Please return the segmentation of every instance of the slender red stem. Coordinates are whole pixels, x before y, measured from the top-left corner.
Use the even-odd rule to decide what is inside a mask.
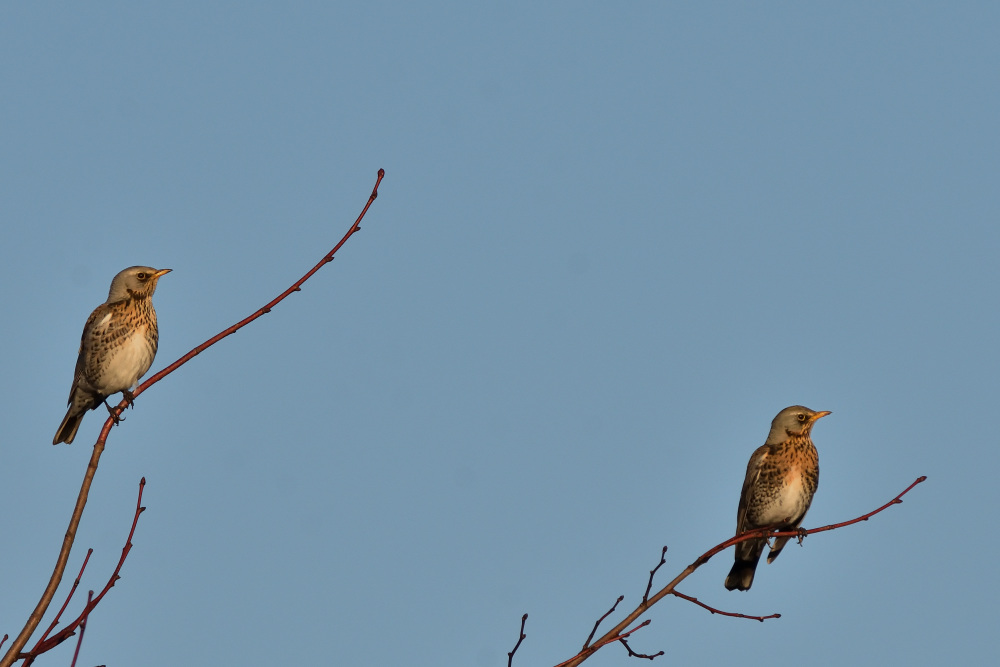
[[[769,619],[776,619],[781,617],[781,613],[776,613],[763,616],[747,615],[741,613],[729,612],[717,609],[706,604],[694,597],[686,595],[675,590],[670,593],[678,597],[693,603],[707,610],[713,614],[717,614],[730,617],[750,619],[762,622]]]
[[[81,581],[82,576],[91,556],[93,553],[93,548],[88,549],[88,550],[79,572],[62,606],[40,639],[38,644],[36,644],[36,648],[46,639],[51,631],[57,626],[61,616],[65,610],[73,596]]]
[[[85,612],[79,626],[80,630],[74,653],[70,667],[75,667],[77,662],[88,619],[89,610],[92,609],[91,602],[93,595],[93,591],[89,591],[88,596],[88,602],[85,608]]]
[[[272,308],[293,293],[301,290],[301,286],[313,275],[325,265],[333,260],[336,253],[360,228],[360,223],[377,196],[379,185],[384,176],[384,169],[379,169],[375,185],[366,204],[354,223],[342,238],[318,263],[287,289],[265,305],[244,319],[226,329],[194,348],[177,360],[143,382],[133,393],[133,397],[137,397],[150,387],[211,346],[266,314],[270,313]],[[124,400],[118,405],[123,409],[129,404]],[[114,421],[109,417],[108,422]]]

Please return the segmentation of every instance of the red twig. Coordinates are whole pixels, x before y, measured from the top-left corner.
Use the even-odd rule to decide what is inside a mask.
[[[312,268],[291,286],[271,301],[247,317],[194,348],[177,360],[143,382],[133,393],[133,397],[137,397],[150,387],[208,348],[264,315],[270,313],[271,309],[290,295],[295,292],[301,291],[301,286],[313,275],[326,264],[333,261],[335,253],[344,245],[351,236],[360,230],[360,224],[371,205],[377,197],[379,185],[384,176],[384,169],[379,169],[376,183],[366,204],[354,223],[338,243]],[[123,410],[128,404],[124,398],[119,405]]]
[[[82,619],[79,626],[80,630],[72,661],[70,667],[75,667],[84,635],[88,617],[91,606],[91,601],[93,596],[93,592],[92,590],[88,592],[88,602]]]
[[[523,641],[526,637],[524,630],[528,614],[526,613],[522,615],[520,631],[519,634],[519,638],[512,651],[508,652],[508,667],[512,667],[512,663],[513,657]]]
[[[713,614],[717,614],[730,617],[750,619],[762,622],[769,619],[776,619],[782,616],[778,613],[762,616],[747,615],[739,613],[723,611],[712,607],[691,596],[686,595],[675,590],[669,592],[675,596],[691,602],[707,610]]]
[[[36,645],[32,652],[37,655],[37,650],[41,644],[48,636],[51,631],[57,626],[62,614],[68,605],[80,583],[84,571],[89,561],[90,556],[93,554],[93,549],[89,548],[79,572],[62,606]],[[26,662],[25,667],[31,662]]]

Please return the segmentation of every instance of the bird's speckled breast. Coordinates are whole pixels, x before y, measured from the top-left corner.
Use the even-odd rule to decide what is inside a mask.
[[[112,317],[102,317],[94,322],[94,328],[91,332],[89,362],[86,375],[87,383],[101,394],[108,395],[134,387],[140,377],[148,371],[153,361],[157,349],[158,335],[156,316],[150,298],[132,298],[106,305]]]
[[[775,446],[774,451],[768,456],[762,469],[758,484],[762,492],[748,509],[748,518],[753,526],[795,527],[799,525],[809,507],[818,484],[818,453],[809,438],[794,437],[785,442]]]

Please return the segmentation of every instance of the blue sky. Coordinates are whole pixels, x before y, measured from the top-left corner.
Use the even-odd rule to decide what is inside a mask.
[[[631,644],[642,652],[667,651],[655,664],[765,664],[798,658],[815,665],[984,664],[995,658],[997,509],[997,310],[1000,12],[994,4],[746,3],[367,3],[7,4],[0,11],[0,250],[2,415],[0,527],[8,545],[0,572],[0,633],[17,634],[46,583],[103,416],[89,413],[72,447],[49,445],[63,414],[82,325],[118,271],[135,263],[171,268],[155,295],[161,338],[155,371],[274,297],[328,251],[355,219],[382,167],[387,178],[361,232],[299,294],[143,394],[109,440],[64,582],[68,586],[88,547],[96,549],[81,587],[101,589],[124,545],[142,475],[146,507],[120,581],[91,618],[79,664],[505,665],[523,612],[531,616],[515,665],[552,665],[572,656],[618,594],[633,608],[664,544],[670,547],[662,583],[732,532],[746,462],[779,410],[794,403],[834,412],[813,431],[823,472],[806,527],[849,519],[884,503],[920,475],[930,477],[901,504],[865,524],[814,536],[761,569],[748,594],[723,589],[731,551],[699,570],[679,590],[727,611],[783,616],[765,623],[716,617],[680,599],[661,602]],[[586,664],[628,665],[624,651],[613,645]],[[37,664],[69,664],[71,641]]]

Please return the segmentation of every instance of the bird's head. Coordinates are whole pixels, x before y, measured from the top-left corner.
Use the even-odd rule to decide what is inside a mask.
[[[814,423],[819,419],[830,414],[830,411],[815,411],[802,406],[792,406],[782,410],[773,420],[767,441],[768,445],[782,442],[791,436],[808,436]]]
[[[109,303],[126,299],[132,296],[149,297],[154,293],[158,281],[161,276],[171,271],[171,269],[163,269],[159,270],[146,266],[134,266],[123,270],[116,275],[111,284],[108,300]]]

